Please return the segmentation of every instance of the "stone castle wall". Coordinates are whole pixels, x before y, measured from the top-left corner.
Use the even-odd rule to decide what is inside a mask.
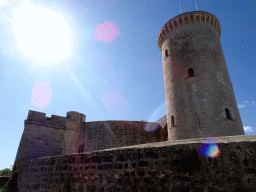
[[[141,144],[148,143],[159,142],[161,134],[162,128],[158,123],[137,121],[98,121],[94,122],[86,122],[81,132],[80,141],[79,140],[80,145],[84,145],[84,151],[86,152],[90,151],[107,149],[112,148],[122,147]]]
[[[19,192],[31,192],[50,191],[54,192],[58,191],[63,192],[100,191],[102,192],[111,191],[140,191],[205,192],[226,191],[235,192],[250,192],[255,190],[256,186],[256,135],[251,135],[247,136],[220,137],[215,139],[218,144],[221,153],[219,157],[215,159],[206,157],[198,153],[198,149],[202,146],[203,139],[193,139],[168,142],[161,142],[153,144],[147,144],[80,154],[66,155],[29,160],[17,163],[14,168],[11,185],[13,191],[18,189]]]
[[[162,128],[158,123],[139,121],[107,121],[85,122],[85,115],[75,112],[68,112],[67,117],[52,115],[51,118],[46,117],[44,113],[32,111],[29,111],[28,117],[25,121],[25,127],[18,150],[15,162],[17,162],[29,159],[66,154],[78,153],[81,145],[83,146],[83,152],[91,152],[97,150],[101,150],[110,148],[114,148],[147,143],[159,142],[160,140]]]
[[[61,155],[62,153],[64,139],[65,127],[63,126],[54,125],[46,123],[44,123],[33,121],[25,120],[25,126],[18,150],[15,161],[21,161],[23,160],[36,158],[48,156]]]

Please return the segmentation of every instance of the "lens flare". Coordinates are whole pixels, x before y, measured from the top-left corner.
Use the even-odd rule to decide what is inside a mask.
[[[120,31],[118,27],[114,22],[110,21],[111,22],[107,22],[97,25],[96,27],[95,34],[95,38],[99,40],[100,41],[106,42],[110,42],[117,38],[120,34]]]
[[[149,119],[149,122],[154,122],[159,119],[163,117],[165,115],[160,115],[162,114],[166,114],[166,109],[165,102],[162,103],[162,104],[158,106],[158,107],[151,115]],[[159,128],[155,126],[150,125],[152,124],[147,124],[145,127],[145,131],[149,132],[153,132],[157,130]]]
[[[219,147],[213,138],[209,138],[204,142],[206,143],[202,143],[198,151],[201,155],[208,157],[215,158],[219,157],[220,153],[220,151]]]
[[[128,115],[130,111],[129,103],[126,100],[118,91],[114,90],[106,89],[108,90],[104,90],[102,94],[102,101],[106,109],[112,114],[118,117],[120,117],[123,115]]]
[[[52,92],[49,84],[47,83],[42,83],[35,85],[33,88],[31,96],[31,101],[33,105],[37,107],[42,109],[46,107],[50,102],[52,98]]]

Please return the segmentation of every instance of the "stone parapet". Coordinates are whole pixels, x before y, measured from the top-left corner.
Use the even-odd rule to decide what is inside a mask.
[[[77,123],[85,122],[86,116],[83,114],[75,111],[71,111],[67,112],[67,113],[66,117],[59,116],[55,115],[51,115],[51,117],[46,117],[46,114],[41,112],[30,110],[29,109],[28,118],[27,116],[27,121],[30,121],[44,123],[60,126],[65,126],[67,121],[73,121]]]
[[[99,191],[103,192],[110,191],[132,191],[136,192],[147,191],[177,192],[220,191],[254,191],[256,187],[256,168],[255,170],[256,148],[255,135],[247,136],[226,137],[215,138],[220,151],[220,156],[216,158],[206,157],[197,152],[205,141],[197,139],[193,142],[162,142],[158,145],[150,146],[143,145],[135,147],[133,146],[122,148],[111,149],[80,154],[75,154],[41,158],[20,162],[15,165],[9,191],[31,192],[42,191],[52,192],[59,191]]]
[[[175,31],[183,26],[188,25],[194,23],[199,23],[208,25],[213,27],[218,33],[219,37],[221,36],[221,27],[219,22],[217,18],[213,15],[207,12],[201,11],[194,11],[190,12],[187,12],[179,15],[173,18],[166,23],[162,28],[159,33],[158,38],[158,46],[161,52],[163,42],[167,39],[168,39],[169,35]]]

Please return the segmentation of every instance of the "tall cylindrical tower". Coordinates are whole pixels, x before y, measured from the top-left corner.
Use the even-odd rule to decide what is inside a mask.
[[[182,14],[175,17],[166,23],[162,28],[158,36],[158,45],[162,55],[164,78],[167,115],[168,137],[169,140],[174,140],[194,138],[240,135],[244,135],[244,132],[237,105],[229,75],[221,45],[220,41],[221,29],[218,19],[213,15],[209,13],[201,11],[194,11]]]

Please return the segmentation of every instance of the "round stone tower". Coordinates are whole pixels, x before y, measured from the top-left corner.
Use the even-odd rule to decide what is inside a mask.
[[[162,55],[164,77],[166,106],[167,112],[168,140],[174,140],[194,138],[240,135],[244,135],[244,132],[237,105],[228,71],[225,60],[220,41],[221,29],[218,19],[213,15],[209,13],[201,11],[192,11],[176,16],[165,24],[160,31],[158,37],[158,45]]]

